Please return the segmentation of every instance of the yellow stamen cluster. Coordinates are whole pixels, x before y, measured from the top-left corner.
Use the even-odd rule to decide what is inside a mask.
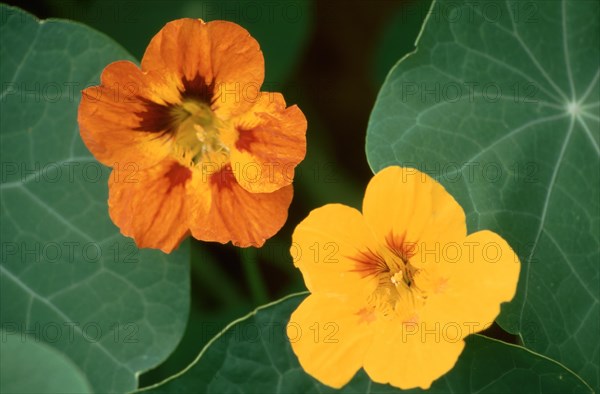
[[[369,296],[368,303],[379,316],[388,319],[399,316],[404,317],[408,320],[414,318],[414,308],[424,302],[427,297],[424,291],[418,287],[414,280],[415,277],[422,275],[422,270],[417,269],[411,265],[409,261],[400,257],[393,253],[386,253],[385,257],[382,257],[387,267],[387,270],[382,270],[377,273],[378,285],[374,292]]]
[[[202,163],[211,163],[219,166],[229,161],[230,149],[221,139],[220,130],[223,126],[222,122],[215,116],[210,106],[199,101],[191,100],[186,100],[179,106],[174,107],[172,111],[175,127],[173,138],[172,149],[174,157],[178,158],[181,164],[190,167],[197,166]]]

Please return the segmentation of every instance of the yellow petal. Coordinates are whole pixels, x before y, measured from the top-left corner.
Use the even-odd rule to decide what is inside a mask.
[[[464,211],[451,195],[445,190],[443,186],[428,175],[415,169],[392,166],[384,169],[377,173],[368,184],[363,203],[363,213],[368,224],[377,235],[378,239],[384,240],[392,234],[397,237],[404,237],[404,242],[418,244],[425,242],[442,242],[451,239],[463,239],[466,235],[466,224]]]
[[[463,329],[463,337],[471,333],[480,331],[490,326],[499,313],[501,303],[510,301],[515,296],[520,270],[520,263],[518,257],[505,240],[495,233],[488,231],[481,231],[468,236],[461,246],[460,250],[461,258],[455,263],[444,262],[440,263],[428,262],[424,266],[436,266],[438,276],[448,278],[441,286],[437,294],[433,294],[428,298],[423,312],[427,316],[440,322],[457,322]]]
[[[377,250],[377,245],[370,230],[367,226],[361,213],[354,209],[340,204],[330,204],[312,211],[296,228],[293,234],[291,252],[295,264],[302,272],[307,288],[312,292],[320,291],[347,294],[358,292],[365,295],[373,291],[377,284],[376,277],[364,277],[357,270],[356,256],[367,249]]]
[[[334,388],[340,388],[351,380],[354,375],[362,366],[363,358],[371,341],[372,333],[369,327],[370,323],[363,320],[359,311],[360,307],[353,302],[348,296],[317,294],[312,294],[306,298],[291,316],[287,328],[287,332],[292,348],[304,370],[309,374],[323,383]]]
[[[364,369],[372,380],[378,383],[388,383],[403,390],[418,387],[425,389],[429,388],[434,380],[442,376],[454,366],[464,347],[464,341],[460,338],[449,340],[445,340],[440,329],[436,327],[435,322],[421,322],[402,323],[398,318],[382,324],[373,337],[372,343],[365,357],[364,364]]]

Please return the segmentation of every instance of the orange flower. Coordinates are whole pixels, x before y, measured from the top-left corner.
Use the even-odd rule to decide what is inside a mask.
[[[441,185],[427,175],[412,169],[389,167],[378,173],[368,185],[363,204],[363,213],[344,205],[334,204],[314,210],[296,229],[293,235],[295,263],[302,273],[310,294],[292,315],[287,330],[292,347],[305,371],[323,383],[336,388],[343,387],[362,366],[372,380],[405,389],[417,387],[429,388],[433,381],[451,369],[463,349],[465,336],[489,327],[499,313],[501,303],[511,300],[515,294],[520,268],[518,257],[501,237],[491,231],[480,231],[467,236],[464,211]]]
[[[305,156],[306,119],[297,105],[287,107],[281,94],[260,92],[264,77],[264,60],[258,44],[245,29],[233,23],[222,21],[205,22],[193,19],[181,19],[169,23],[152,39],[141,61],[141,69],[131,62],[121,61],[110,64],[102,73],[100,86],[90,87],[83,92],[78,118],[82,139],[96,158],[105,165],[114,167],[109,182],[109,208],[111,218],[124,235],[133,237],[140,247],[159,248],[169,253],[190,233],[197,239],[225,243],[230,241],[239,246],[261,246],[284,225],[293,193],[292,184],[295,167]]]

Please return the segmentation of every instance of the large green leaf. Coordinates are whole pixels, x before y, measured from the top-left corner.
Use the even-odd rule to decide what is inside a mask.
[[[473,2],[465,1],[440,1],[433,6],[419,38],[416,52],[402,60],[392,69],[379,95],[369,123],[367,139],[367,156],[373,170],[377,171],[389,165],[416,167],[438,178],[466,210],[469,232],[485,228],[494,230],[506,238],[519,254],[522,264],[518,293],[514,301],[503,308],[499,321],[505,329],[519,334],[527,347],[556,359],[580,374],[595,388],[599,385],[600,342],[596,339],[600,329],[599,284],[600,202],[599,1],[493,1]]]
[[[160,384],[146,389],[153,393],[218,393],[227,392],[250,393],[328,393],[336,391],[320,383],[305,373],[300,366],[285,334],[285,328],[291,314],[304,298],[306,294],[296,294],[260,308],[243,318],[232,323],[206,346],[193,364],[180,374]],[[511,345],[481,336],[476,335],[468,338],[466,348],[454,369],[444,377],[435,382],[429,391],[417,390],[404,391],[411,393],[466,393],[519,392],[532,394],[548,392],[563,393],[587,393],[592,392],[580,378],[557,363],[518,346]],[[338,391],[345,393],[389,393],[401,391],[389,386],[371,382],[362,369],[350,383]]]
[[[0,371],[0,392],[13,394],[26,393],[34,393],[38,394],[49,393],[80,394],[91,393],[91,389],[84,375],[72,361],[55,349],[41,342],[36,342],[34,337],[29,337],[19,334],[10,334],[0,329],[1,341],[0,363],[3,367]]]
[[[107,205],[107,178],[110,170],[100,165],[92,158],[80,139],[76,118],[81,88],[97,83],[103,67],[116,59],[132,59],[123,49],[105,36],[82,25],[58,20],[38,21],[20,10],[2,5],[1,42],[1,151],[2,157],[1,212],[2,259],[0,269],[2,328],[8,332],[26,332],[37,340],[44,341],[63,352],[81,368],[96,392],[126,391],[137,388],[137,375],[161,362],[175,347],[184,330],[189,308],[189,245],[185,244],[170,256],[151,250],[138,250],[131,240],[123,237],[109,219]],[[129,168],[122,177],[135,182],[135,173]]]

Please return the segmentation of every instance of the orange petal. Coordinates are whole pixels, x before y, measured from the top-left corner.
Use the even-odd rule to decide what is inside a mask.
[[[401,389],[409,389],[417,387],[428,389],[434,381],[449,371],[455,364],[464,347],[464,341],[460,338],[453,337],[444,334],[443,328],[432,321],[403,323],[397,319],[392,319],[381,324],[375,334],[371,345],[365,357],[364,364],[364,369],[372,380],[378,383],[388,383]]]
[[[466,235],[466,221],[463,209],[449,193],[445,190],[443,186],[428,175],[415,169],[392,166],[384,169],[377,173],[368,184],[363,203],[363,211],[365,218],[370,226],[380,239],[385,239],[392,234],[396,237],[401,237],[406,242],[419,244],[423,242],[446,242],[450,240],[462,240]]]
[[[306,135],[307,122],[301,110],[295,105],[287,108],[283,96],[278,93],[262,93],[260,98],[254,107],[247,113],[235,120],[235,124],[239,136],[231,153],[231,160],[235,175],[240,185],[250,192],[271,192],[292,183],[296,165],[302,161],[306,152]]]
[[[171,253],[188,234],[188,214],[189,208],[186,187],[191,176],[190,170],[172,161],[166,160],[150,168],[126,174],[120,172],[117,166],[113,171],[109,179],[109,211],[111,219],[120,229],[123,235],[132,237],[140,248],[157,248],[166,253]]]
[[[438,263],[430,260],[422,266],[430,266],[447,279],[437,294],[431,294],[426,303],[423,313],[442,322],[456,322],[464,327],[463,336],[483,330],[490,326],[499,314],[501,303],[510,301],[514,297],[517,287],[520,269],[520,263],[518,257],[503,238],[491,231],[480,231],[468,236],[461,246],[459,259],[452,263],[445,261]]]
[[[307,297],[293,313],[287,326],[287,334],[292,348],[304,370],[322,383],[335,388],[340,388],[349,382],[362,365],[364,356],[371,342],[372,332],[369,328],[369,324],[361,320],[359,308],[345,296],[336,295],[312,294]]]
[[[291,252],[295,264],[302,272],[306,286],[312,292],[328,292],[340,294],[360,293],[365,296],[369,294],[375,289],[377,282],[375,276],[364,277],[359,259],[366,251],[376,252],[378,247],[372,233],[360,212],[347,206],[339,204],[330,204],[314,210],[296,228],[293,234]]]
[[[184,18],[170,22],[153,38],[148,46],[141,62],[143,70],[167,70],[174,71],[183,80],[209,90],[214,104],[213,108],[220,114],[233,114],[245,112],[253,103],[245,99],[249,92],[258,92],[264,80],[264,60],[259,45],[244,28],[234,23],[223,21],[213,21],[206,23],[201,20]]]
[[[219,171],[208,176],[204,172],[194,171],[191,186],[194,191],[194,208],[191,218],[191,231],[193,236],[199,240],[226,243],[230,241],[236,246],[245,247],[252,246],[261,247],[265,241],[281,229],[287,218],[288,209],[293,196],[293,186],[287,186],[272,193],[251,193],[242,188],[237,182],[229,166],[225,166]]]
[[[155,130],[144,129],[144,120],[153,117],[164,121],[165,115],[160,110],[168,107],[155,103],[161,94],[168,97],[173,94],[168,92],[168,84],[161,75],[145,76],[136,65],[127,61],[119,61],[111,64],[104,69],[101,78],[101,85],[88,88],[83,91],[78,116],[81,137],[96,159],[108,166],[117,166],[134,165],[144,168],[160,162],[169,152],[168,146]]]

